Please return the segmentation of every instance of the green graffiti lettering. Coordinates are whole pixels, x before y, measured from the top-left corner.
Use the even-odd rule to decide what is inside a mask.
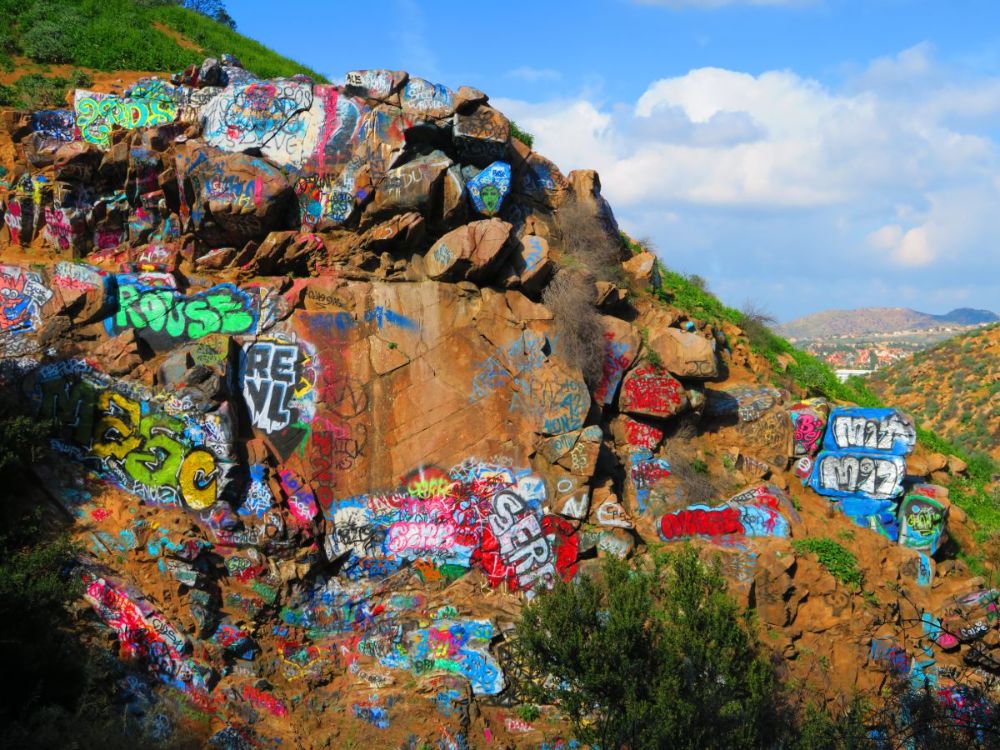
[[[253,326],[253,317],[243,307],[239,300],[234,299],[228,292],[208,293],[206,297],[208,305],[216,311],[221,319],[220,332],[230,334],[244,332]]]

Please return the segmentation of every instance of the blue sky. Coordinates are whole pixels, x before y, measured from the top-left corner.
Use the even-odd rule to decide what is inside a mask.
[[[510,0],[504,3],[392,0],[372,5],[284,0],[231,0],[229,7],[241,31],[337,80],[348,70],[377,67],[400,69],[452,86],[472,85],[487,91],[495,105],[536,135],[536,149],[564,168],[596,168],[623,229],[652,240],[669,267],[707,277],[710,287],[732,306],[753,300],[784,320],[821,309],[900,305],[938,313],[962,305],[1000,310],[1000,3],[993,0],[622,0],[559,2]]]

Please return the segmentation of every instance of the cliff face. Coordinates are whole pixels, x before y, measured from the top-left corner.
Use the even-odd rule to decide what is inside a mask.
[[[344,747],[378,738],[377,746],[533,745],[570,736],[553,709],[531,724],[514,714],[519,674],[503,640],[524,600],[589,570],[599,556],[643,554],[648,545],[693,538],[723,559],[736,595],[755,608],[787,668],[828,693],[875,685],[887,668],[952,684],[965,664],[996,670],[995,595],[945,554],[948,489],[906,476],[916,436],[908,417],[892,410],[843,410],[762,384],[769,374],[738,328],[694,320],[656,295],[658,271],[651,254],[626,250],[593,171],[567,174],[511,136],[511,124],[474,88],[451,89],[395,71],[351,71],[345,86],[319,85],[304,78],[260,80],[227,57],[166,80],[142,80],[122,96],[77,90],[73,111],[6,112],[0,326],[4,381],[54,423],[53,460],[35,468],[40,489],[66,511],[88,552],[78,569],[95,616],[116,634],[116,646],[130,667],[127,696],[146,731],[163,734],[180,725],[197,725],[221,746]],[[869,596],[836,580],[796,538],[836,537],[855,551]],[[969,535],[960,509],[952,508],[951,535]]]

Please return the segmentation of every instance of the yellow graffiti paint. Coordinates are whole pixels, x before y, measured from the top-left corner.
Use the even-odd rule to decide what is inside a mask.
[[[98,408],[101,415],[96,427],[93,448],[94,454],[101,458],[113,457],[122,460],[141,444],[141,437],[136,434],[140,423],[140,405],[121,394],[103,390],[98,397]]]
[[[178,479],[182,496],[189,507],[196,510],[201,510],[212,506],[216,499],[216,461],[212,453],[207,450],[199,448],[191,451],[181,465]]]

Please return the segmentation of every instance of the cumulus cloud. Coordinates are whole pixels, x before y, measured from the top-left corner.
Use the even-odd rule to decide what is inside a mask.
[[[718,68],[700,68],[679,76],[652,81],[634,102],[608,102],[584,96],[550,102],[498,101],[498,106],[536,135],[536,148],[565,169],[594,168],[600,172],[605,192],[627,230],[657,238],[666,262],[682,270],[707,276],[717,288],[736,289],[735,303],[747,297],[745,286],[755,290],[771,289],[781,298],[764,300],[783,317],[832,306],[816,295],[854,296],[853,306],[905,304],[904,295],[923,288],[927,301],[1000,307],[1000,256],[992,239],[1000,232],[1000,162],[1000,78],[962,79],[935,61],[932,48],[922,45],[873,62],[835,88],[786,70],[752,74]],[[785,282],[779,291],[770,282],[779,274]]]

